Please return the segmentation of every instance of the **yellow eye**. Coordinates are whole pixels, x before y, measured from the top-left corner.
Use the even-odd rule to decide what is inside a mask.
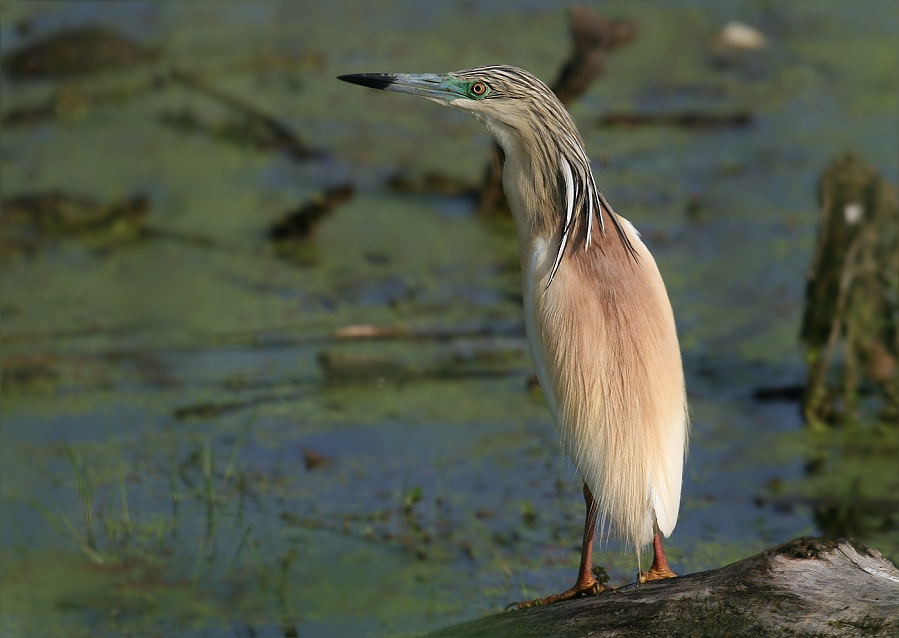
[[[488,89],[487,85],[482,82],[475,82],[470,89],[471,93],[476,96],[482,96],[486,94]]]

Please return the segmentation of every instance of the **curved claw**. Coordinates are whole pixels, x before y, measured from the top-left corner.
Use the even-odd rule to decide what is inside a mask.
[[[666,565],[660,568],[655,565],[648,570],[638,573],[638,583],[643,584],[650,581],[659,580],[676,577],[677,575]]]
[[[595,578],[590,581],[585,583],[577,583],[572,587],[561,593],[538,599],[511,604],[509,607],[515,606],[519,609],[524,609],[532,607],[546,605],[576,598],[582,596],[594,596],[598,595],[607,589],[599,582]]]

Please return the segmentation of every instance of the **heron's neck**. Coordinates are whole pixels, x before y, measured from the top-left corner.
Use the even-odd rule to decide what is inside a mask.
[[[550,245],[558,242],[559,228],[556,218],[556,182],[549,167],[538,165],[532,154],[525,149],[527,143],[518,132],[498,122],[488,121],[486,125],[504,152],[503,186],[516,226],[522,270],[525,274],[533,265],[532,256],[536,245]]]

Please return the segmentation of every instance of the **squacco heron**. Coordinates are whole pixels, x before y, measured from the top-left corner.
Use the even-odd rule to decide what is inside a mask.
[[[486,126],[504,152],[503,185],[515,221],[521,266],[526,330],[537,377],[558,430],[563,447],[583,478],[586,513],[579,571],[574,585],[563,593],[518,604],[522,607],[556,602],[604,590],[592,574],[592,551],[597,518],[637,550],[638,581],[672,577],[660,538],[671,535],[677,521],[689,424],[682,364],[672,309],[656,263],[631,223],[615,213],[595,183],[582,138],[566,109],[544,83],[524,70],[508,66],[485,66],[443,74],[368,73],[339,76],[341,80],[377,89],[407,93],[468,112]],[[640,549],[652,542],[655,557],[649,571],[640,571]]]

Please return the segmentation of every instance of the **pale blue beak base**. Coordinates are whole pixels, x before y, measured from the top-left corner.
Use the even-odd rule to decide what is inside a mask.
[[[339,76],[338,79],[351,83],[377,89],[407,93],[438,101],[448,102],[465,95],[464,90],[457,81],[453,80],[446,75],[429,73],[421,74],[369,73],[353,74]]]

